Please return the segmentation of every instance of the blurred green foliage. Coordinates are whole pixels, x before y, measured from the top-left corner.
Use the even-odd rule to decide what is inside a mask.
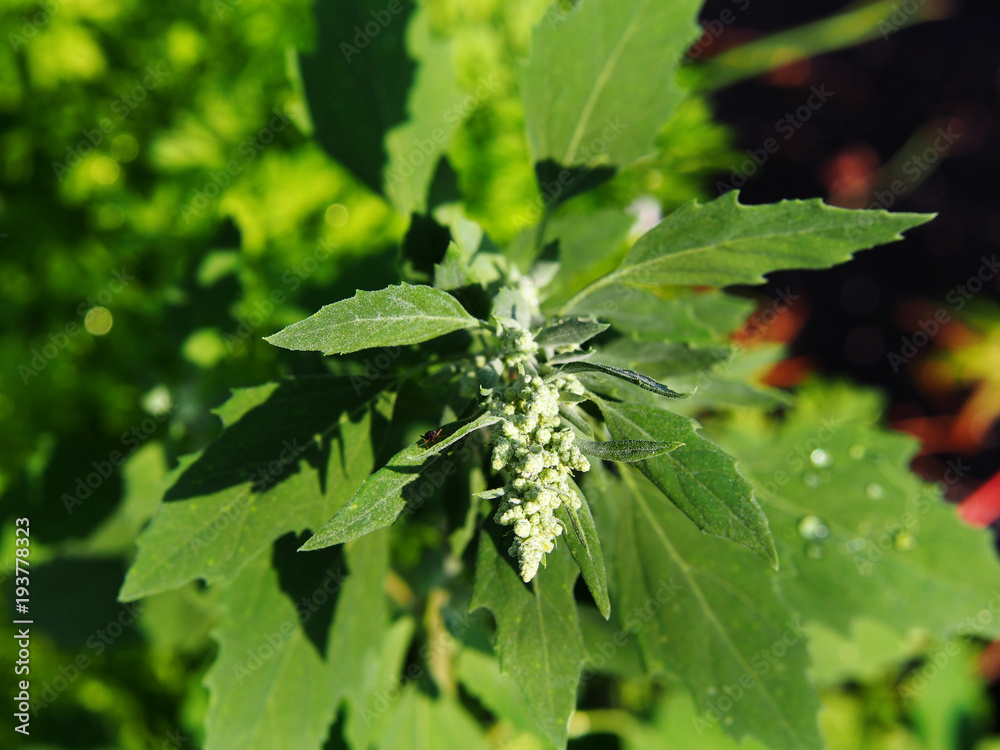
[[[229,389],[323,366],[319,359],[287,355],[259,340],[326,303],[397,280],[401,243],[409,221],[327,155],[314,138],[295,53],[315,45],[315,20],[308,0],[186,0],[162,5],[131,0],[7,0],[0,9],[0,288],[5,313],[0,341],[0,485],[1,559],[12,560],[14,515],[33,519],[32,596],[47,613],[32,642],[32,665],[42,700],[53,700],[33,725],[33,747],[137,748],[199,746],[208,697],[201,683],[213,649],[207,633],[217,619],[216,592],[193,584],[126,606],[114,600],[138,532],[151,513],[166,475],[178,456],[205,445],[219,429],[208,409],[224,400]],[[545,16],[557,24],[560,11],[541,0],[432,0],[426,4],[434,32],[451,40],[460,88],[471,98],[446,156],[469,213],[502,245],[527,230],[523,212],[538,198],[512,62],[526,53],[532,25]],[[903,659],[934,653],[941,645],[888,643],[885,665],[861,657],[854,668],[817,662],[816,673],[828,676],[824,723],[833,748],[945,748],[951,722],[984,721],[980,688],[964,657],[956,658],[912,708],[901,707],[892,689]],[[689,99],[660,135],[654,161],[624,171],[568,209],[582,213],[652,195],[665,211],[706,193],[709,179],[734,159],[729,130],[713,122],[705,99]],[[626,680],[619,687],[621,703],[655,718],[654,724],[626,735],[625,747],[663,747],[662,725],[679,744],[677,726],[690,727],[689,706]],[[117,454],[131,462],[94,487],[81,504],[67,506],[64,497]],[[874,636],[859,634],[856,644],[829,633],[816,649],[863,652]],[[14,693],[11,651],[0,651],[0,692]],[[720,731],[718,739],[692,739],[691,747],[730,747]],[[474,95],[485,78],[497,84],[486,98]]]

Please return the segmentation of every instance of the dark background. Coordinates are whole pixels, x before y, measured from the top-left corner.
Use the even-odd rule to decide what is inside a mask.
[[[960,388],[942,393],[921,388],[916,375],[920,363],[941,342],[934,340],[896,373],[887,357],[942,306],[954,313],[944,300],[948,292],[974,275],[1000,242],[997,178],[1000,150],[994,126],[1000,83],[1000,5],[988,0],[941,2],[925,0],[918,11],[941,19],[910,26],[888,37],[799,63],[721,91],[712,97],[720,119],[736,127],[740,150],[757,149],[775,134],[776,119],[804,104],[811,86],[824,86],[835,94],[787,141],[778,136],[783,145],[742,189],[743,203],[766,203],[788,198],[821,198],[846,207],[885,207],[895,211],[938,212],[936,221],[909,232],[905,241],[859,255],[853,262],[820,272],[790,272],[771,275],[770,291],[790,286],[804,296],[806,313],[791,350],[807,367],[883,388],[891,400],[889,419],[903,430],[925,422],[922,418],[953,414],[969,394]],[[707,50],[705,57],[758,34],[806,23],[850,7],[842,2],[779,3],[708,0],[702,20],[718,18],[728,7],[737,17]],[[947,460],[959,457],[972,468],[962,482],[949,488],[950,500],[960,500],[1000,467],[1000,433],[995,422],[978,446],[964,445],[939,429],[937,434],[920,434],[928,454],[914,465],[930,479],[939,479]],[[887,189],[879,170],[896,157],[906,163],[908,142],[914,135],[950,126],[960,136],[917,187],[887,204],[876,201],[875,192]],[[975,297],[976,305],[1000,300],[995,277]],[[924,148],[909,144],[914,156]]]

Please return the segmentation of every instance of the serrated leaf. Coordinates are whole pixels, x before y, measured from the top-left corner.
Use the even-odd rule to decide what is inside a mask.
[[[598,510],[600,527],[605,531],[613,605],[628,637],[637,639],[648,668],[677,675],[693,696],[703,727],[719,726],[734,737],[754,736],[772,750],[822,750],[816,717],[820,703],[807,675],[808,659],[800,623],[776,596],[772,572],[754,563],[748,552],[724,541],[700,535],[649,482],[631,473],[614,482],[608,474],[588,476],[583,489]]]
[[[763,283],[765,273],[778,270],[800,268],[824,268],[849,260],[854,252],[902,239],[901,232],[929,221],[934,216],[925,214],[891,213],[881,210],[860,211],[832,207],[819,200],[789,200],[767,205],[743,205],[738,202],[738,193],[733,191],[705,204],[694,201],[681,207],[640,238],[633,246],[618,269],[597,283],[661,284],[719,286]]]
[[[454,331],[479,326],[481,322],[468,314],[457,300],[446,292],[426,286],[402,283],[377,291],[358,291],[354,297],[325,306],[312,316],[289,326],[264,339],[273,345],[299,351],[320,351],[326,354],[344,354],[371,348],[397,346],[423,342]]]
[[[547,568],[535,577],[530,587],[524,584],[508,558],[499,554],[492,538],[484,531],[480,536],[473,594],[469,611],[483,606],[492,612],[497,622],[497,649],[503,671],[510,674],[524,695],[534,718],[546,737],[561,749],[567,742],[567,723],[576,703],[576,692],[584,653],[573,590],[578,571],[568,552],[558,546],[547,558]]]
[[[622,368],[587,361],[569,363],[559,369],[559,373],[599,373],[612,376],[667,398],[685,398],[690,395],[676,392],[661,383],[643,374]]]
[[[388,568],[388,540],[384,534],[364,539],[347,553],[350,576],[343,580],[344,572],[333,556],[331,569],[317,571],[315,587],[310,593],[313,612],[291,597],[268,554],[259,554],[227,588],[223,600],[223,614],[215,634],[220,653],[204,681],[211,695],[206,721],[206,750],[238,747],[244,750],[271,750],[276,747],[321,747],[338,705],[346,696],[358,694],[365,664],[376,658],[387,623],[382,585]],[[310,633],[308,627],[322,622],[333,610],[334,616],[329,630]]]
[[[581,508],[576,511],[564,503],[556,510],[556,515],[565,528],[562,538],[566,540],[567,545],[573,557],[601,615],[607,620],[610,616],[610,602],[608,596],[606,572],[601,544],[587,500],[580,491]]]
[[[182,458],[179,466],[167,477],[168,491],[138,541],[138,552],[119,595],[122,600],[132,600],[200,578],[211,584],[230,581],[248,560],[282,534],[318,527],[352,496],[374,466],[376,447],[391,409],[391,399],[359,404],[350,415],[343,410],[357,397],[347,378],[315,377],[294,379],[236,391],[228,403],[217,410],[228,426],[216,441],[199,454]]]
[[[655,135],[683,97],[674,82],[678,61],[700,33],[695,23],[701,0],[676,0],[670,3],[653,0],[584,0],[561,20],[545,19],[535,28],[530,56],[519,76],[529,138],[535,162],[551,159],[565,166],[589,163],[600,153],[613,165],[625,165],[653,151]]]
[[[581,345],[609,328],[608,324],[582,319],[573,319],[560,322],[542,329],[535,338],[536,343],[543,346],[554,347]]]
[[[449,425],[442,428],[447,435],[431,445],[413,444],[394,455],[384,467],[367,478],[350,501],[345,505],[302,547],[302,551],[317,550],[357,538],[393,523],[409,502],[418,498],[414,491],[421,473],[427,471],[445,449],[471,433],[500,421],[502,417],[487,414],[460,425]]]
[[[600,459],[630,463],[645,460],[671,451],[681,447],[684,443],[640,440],[616,440],[599,442],[577,439],[576,444],[583,453]]]
[[[996,636],[1000,630],[1000,568],[990,532],[965,527],[933,486],[925,485],[907,469],[919,446],[914,439],[877,428],[878,407],[855,392],[829,386],[800,395],[798,407],[782,426],[757,422],[738,423],[723,436],[724,444],[742,459],[768,514],[788,575],[781,579],[782,594],[804,617],[845,633],[854,619],[862,615],[890,625],[901,635],[918,626],[943,638],[954,628]],[[979,619],[983,611],[993,616]]]
[[[649,440],[684,443],[680,448],[637,464],[640,471],[703,532],[729,540],[749,549],[776,568],[778,559],[767,518],[754,498],[751,486],[736,469],[735,459],[697,433],[697,423],[687,417],[648,405],[599,401],[598,405],[614,438]]]

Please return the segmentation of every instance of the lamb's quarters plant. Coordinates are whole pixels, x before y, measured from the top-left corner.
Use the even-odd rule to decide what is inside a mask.
[[[320,43],[299,66],[318,139],[361,180],[410,216],[395,283],[330,303],[266,338],[274,346],[309,354],[286,355],[294,376],[235,392],[216,412],[224,428],[216,441],[172,470],[162,502],[143,533],[120,597],[129,601],[200,579],[223,589],[218,658],[205,679],[211,693],[206,748],[321,748],[331,733],[353,748],[490,747],[528,733],[533,747],[566,747],[574,708],[587,705],[590,676],[637,679],[658,695],[682,685],[691,701],[669,705],[719,745],[751,736],[773,750],[823,748],[807,643],[811,628],[824,627],[848,637],[855,622],[873,620],[902,634],[916,627],[941,637],[971,621],[980,632],[996,635],[998,619],[980,617],[1000,576],[987,534],[961,526],[936,492],[907,471],[915,443],[878,427],[878,400],[845,387],[814,385],[798,396],[766,388],[752,374],[774,351],[735,348],[732,337],[753,308],[723,287],[760,283],[772,270],[826,268],[930,220],[930,215],[839,209],[813,199],[745,206],[735,192],[707,201],[690,200],[630,242],[623,207],[573,200],[655,154],[660,132],[689,96],[675,83],[676,62],[697,35],[697,1],[583,0],[571,11],[540,21],[519,74],[527,139],[543,196],[533,222],[509,243],[495,242],[448,187],[452,71],[448,43],[435,35],[423,6],[405,6],[365,48],[345,59],[335,35],[383,9],[373,0],[348,11],[333,1],[318,4]],[[613,729],[638,748],[640,739],[655,728],[635,723]],[[380,123],[378,135],[357,130],[361,121]]]

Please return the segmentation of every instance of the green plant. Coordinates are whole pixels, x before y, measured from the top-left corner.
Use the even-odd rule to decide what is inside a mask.
[[[523,746],[564,747],[572,735],[612,731],[636,748],[693,730],[717,747],[749,735],[773,749],[823,747],[807,647],[810,628],[826,627],[848,637],[856,620],[872,618],[900,636],[915,626],[936,635],[995,633],[995,561],[986,534],[961,527],[937,496],[905,469],[914,444],[877,427],[878,400],[843,386],[813,387],[794,397],[764,387],[752,374],[774,353],[730,343],[753,306],[720,288],[761,282],[774,269],[830,267],[930,219],[924,215],[836,209],[813,199],[750,207],[731,192],[708,202],[688,201],[630,243],[630,221],[618,203],[657,165],[670,121],[694,100],[676,82],[676,63],[695,37],[698,2],[649,3],[584,0],[576,9],[541,19],[518,78],[538,193],[513,222],[482,216],[464,200],[447,150],[462,121],[452,108],[464,84],[429,11],[370,3],[318,5],[320,44],[299,63],[317,140],[362,182],[410,218],[395,283],[334,302],[266,339],[277,347],[334,356],[295,355],[285,361],[300,374],[236,392],[217,411],[224,431],[207,449],[182,459],[140,543],[120,598],[137,599],[200,579],[221,591],[218,656],[208,675],[207,748],[319,747],[329,734],[353,747],[486,747],[486,729]],[[575,708],[607,703],[633,710],[622,717],[588,711],[590,726],[569,725]],[[342,29],[360,29],[366,41],[343,49]],[[660,702],[677,682],[692,700]],[[497,241],[486,231],[491,223],[510,235]],[[669,710],[689,725],[658,720]]]

